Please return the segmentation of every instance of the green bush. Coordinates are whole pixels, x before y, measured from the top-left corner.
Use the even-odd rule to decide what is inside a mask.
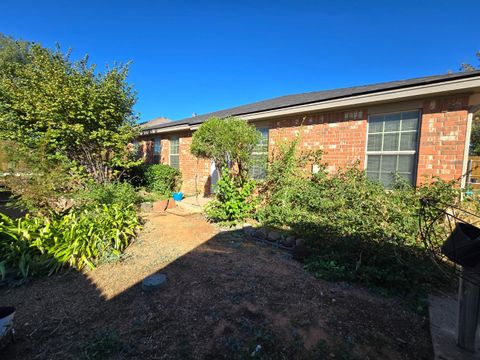
[[[447,203],[454,203],[459,196],[452,184],[438,180],[416,189],[398,180],[395,189],[387,190],[379,183],[370,181],[356,165],[330,175],[319,161],[318,154],[297,154],[295,142],[283,148],[270,166],[263,193],[263,205],[256,215],[262,223],[273,226],[287,226],[306,239],[312,255],[306,262],[307,269],[324,278],[357,281],[377,287],[404,291],[410,289],[443,284],[445,279],[444,274],[440,272],[425,244],[419,240],[419,221],[420,199],[425,196]],[[305,162],[313,162],[319,165],[320,171],[313,175],[304,170]],[[438,218],[438,213],[434,210],[429,216]],[[436,246],[445,239],[438,238]]]
[[[227,224],[233,224],[251,215],[256,206],[256,202],[252,195],[255,188],[255,182],[251,180],[245,181],[242,185],[239,178],[232,176],[228,171],[224,171],[217,183],[215,199],[209,202],[205,208],[205,213],[210,220]]]
[[[86,189],[76,194],[76,199],[80,206],[94,207],[101,204],[110,205],[117,204],[122,206],[126,206],[139,203],[141,199],[132,185],[126,182],[111,182],[113,183],[101,184],[92,183],[85,188]]]
[[[124,170],[121,175],[120,179],[131,184],[135,187],[142,187],[146,186],[145,173],[149,166],[145,163],[141,163],[141,164],[134,166]]]
[[[148,167],[145,172],[145,177],[146,185],[149,190],[153,191],[169,196],[174,192],[179,190],[181,187],[181,175],[180,171],[168,165],[160,164],[156,164]]]
[[[45,271],[55,272],[65,265],[80,269],[86,266],[93,268],[98,261],[106,257],[118,257],[128,245],[141,225],[134,206],[123,206],[119,204],[99,206],[79,212],[73,210],[64,215],[53,214],[49,217],[26,217],[14,220],[0,213],[0,270],[3,277],[8,270],[13,270],[24,277]]]
[[[233,117],[223,118],[212,117],[202,124],[198,130],[194,132],[190,149],[192,154],[196,157],[212,160],[220,174],[226,171],[230,168],[235,168],[236,172],[235,176],[240,178],[242,182],[248,180],[249,169],[253,161],[252,155],[262,138],[261,133],[251,124],[241,119]]]

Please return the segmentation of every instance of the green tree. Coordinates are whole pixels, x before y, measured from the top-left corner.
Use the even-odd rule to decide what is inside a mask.
[[[0,33],[0,69],[5,65],[12,62],[17,63],[25,63],[28,51],[29,45],[31,45],[27,42],[19,40],[15,40]]]
[[[52,50],[45,48],[38,44],[18,41],[2,36],[0,40],[0,141],[16,143],[18,153],[35,151],[42,148],[42,153],[47,161],[60,162],[70,168],[85,172],[97,183],[108,183],[115,175],[116,169],[128,167],[136,164],[126,145],[139,134],[136,125],[136,115],[133,109],[136,99],[135,94],[126,81],[128,73],[128,65],[115,65],[100,73],[94,65],[89,65],[87,56],[78,61],[71,61],[69,52],[63,54],[60,49]]]
[[[474,71],[479,69],[478,65],[477,67],[471,64],[467,63],[462,63],[460,66],[460,71]],[[478,61],[480,61],[480,51],[477,51],[476,56]]]
[[[191,147],[191,153],[197,157],[211,159],[213,160],[220,174],[230,166],[232,168],[236,170],[240,183],[244,183],[248,176],[248,171],[252,161],[252,153],[261,139],[261,133],[245,121],[234,117],[223,119],[213,117],[202,124],[198,130],[193,135]]]

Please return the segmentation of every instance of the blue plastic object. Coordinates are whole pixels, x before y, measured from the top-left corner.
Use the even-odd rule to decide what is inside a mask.
[[[172,196],[175,201],[181,201],[183,198],[183,193],[181,192],[174,192]]]

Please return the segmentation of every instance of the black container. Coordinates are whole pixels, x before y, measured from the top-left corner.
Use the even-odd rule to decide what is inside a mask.
[[[464,223],[457,223],[456,227],[441,247],[442,253],[452,261],[464,267],[474,267],[480,263],[480,229],[472,225]]]

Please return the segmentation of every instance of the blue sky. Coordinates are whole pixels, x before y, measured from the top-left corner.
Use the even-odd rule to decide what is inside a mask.
[[[194,112],[199,114],[281,95],[366,84],[456,71],[461,62],[477,63],[474,54],[480,49],[479,0],[465,1],[427,0],[403,1],[261,1],[120,1],[85,0],[81,1],[24,1],[4,1],[0,8],[0,32],[18,38],[39,42],[51,48],[58,42],[65,48],[72,48],[74,56],[90,55],[90,60],[101,67],[114,62],[132,61],[129,79],[138,93],[136,109],[144,121],[161,115],[175,120],[188,117]]]

